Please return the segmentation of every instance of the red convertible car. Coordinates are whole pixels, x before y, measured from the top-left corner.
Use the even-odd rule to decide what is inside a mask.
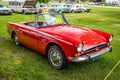
[[[79,62],[86,61],[91,59],[95,59],[99,56],[107,52],[112,51],[112,47],[111,47],[110,43],[112,40],[113,35],[109,33],[93,29],[91,29],[83,27],[75,26],[68,24],[68,23],[65,17],[62,13],[60,14],[49,14],[45,13],[47,14],[37,14],[35,17],[35,21],[27,22],[22,22],[18,23],[8,22],[7,26],[8,30],[8,32],[13,40],[18,47],[21,44],[38,52],[44,55],[46,55],[51,66],[56,69],[61,69],[65,67],[68,62]]]

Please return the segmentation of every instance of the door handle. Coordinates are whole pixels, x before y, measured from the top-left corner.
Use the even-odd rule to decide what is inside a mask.
[[[23,31],[20,30],[20,33],[23,34]]]
[[[21,33],[22,35],[23,33],[22,29],[21,31],[19,27],[17,31]]]

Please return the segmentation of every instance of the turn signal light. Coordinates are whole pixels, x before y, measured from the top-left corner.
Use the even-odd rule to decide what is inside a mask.
[[[80,56],[80,53],[77,53],[73,56],[78,57]]]

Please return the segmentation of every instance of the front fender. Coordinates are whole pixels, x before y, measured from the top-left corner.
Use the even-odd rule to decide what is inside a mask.
[[[61,41],[57,43],[61,48],[63,51],[66,57],[66,59],[69,63],[69,57],[71,56],[75,56],[73,55],[77,53],[77,47],[76,49],[77,46],[71,43],[66,42],[68,43],[64,42],[61,42]]]
[[[108,43],[109,41],[110,36],[114,36],[111,34],[103,31],[92,29],[90,30],[92,30],[98,34],[102,35],[106,40]]]
[[[57,44],[62,50],[63,51],[66,58],[67,62],[70,62],[69,58],[70,56],[74,56],[75,53],[77,53],[77,47],[76,49],[77,45],[75,45],[75,44],[65,40],[57,38],[58,39],[53,38],[51,42],[51,39],[50,42],[46,45],[49,45],[51,43]]]

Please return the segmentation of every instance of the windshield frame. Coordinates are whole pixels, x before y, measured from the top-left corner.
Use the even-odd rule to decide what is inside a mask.
[[[48,15],[61,15],[62,18],[65,23],[65,24],[69,24],[65,17],[63,13],[38,13],[40,14],[36,14],[35,19],[35,27],[37,27],[38,23],[40,20],[39,21],[39,16],[40,16],[43,15],[41,16]],[[47,26],[52,26],[57,25],[59,24],[55,24],[51,25],[44,25]],[[43,27],[45,26],[40,26]]]
[[[6,8],[6,6],[2,4],[0,4],[0,8]]]

